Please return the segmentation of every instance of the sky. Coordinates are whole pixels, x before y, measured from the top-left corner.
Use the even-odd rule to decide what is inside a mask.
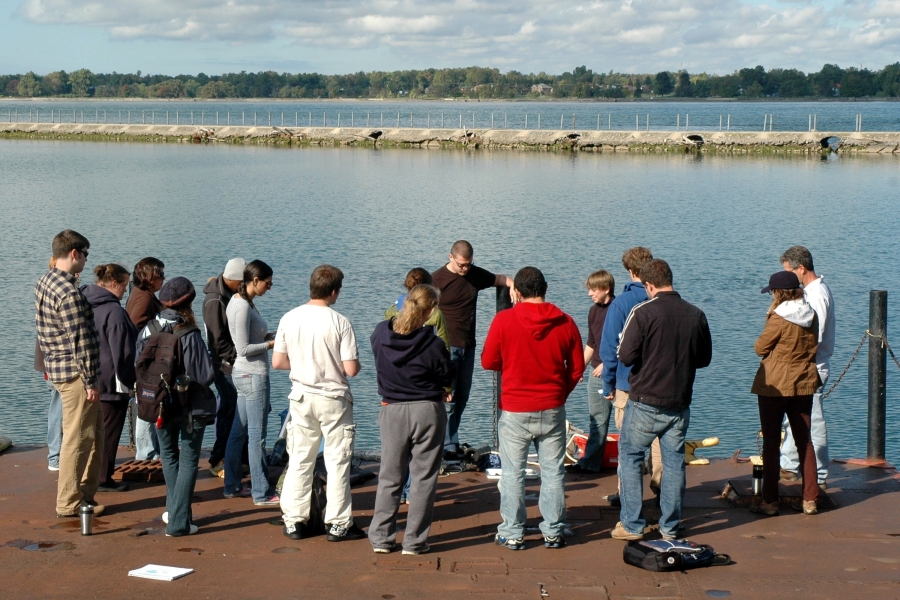
[[[339,74],[361,71],[480,66],[524,72],[560,74],[582,64],[598,72],[653,73],[663,70],[726,74],[743,67],[790,68],[816,72],[826,63],[877,69],[900,60],[900,0],[550,0],[0,0],[0,73],[71,71],[83,68],[96,72],[137,72],[171,75],[205,73],[209,75],[242,71],[313,72]]]

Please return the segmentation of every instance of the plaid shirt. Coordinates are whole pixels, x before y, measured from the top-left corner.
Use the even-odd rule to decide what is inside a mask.
[[[99,337],[95,327],[92,307],[76,285],[76,277],[55,267],[40,279],[35,288],[36,325],[38,342],[44,355],[45,365],[50,381],[54,383],[62,383],[80,376],[88,389],[96,388],[100,361],[99,355],[100,347]]]

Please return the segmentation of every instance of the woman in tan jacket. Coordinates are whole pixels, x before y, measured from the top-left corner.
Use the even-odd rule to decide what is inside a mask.
[[[817,347],[818,327],[817,316],[805,299],[797,275],[788,271],[780,271],[770,277],[769,284],[762,292],[772,292],[773,301],[768,312],[765,326],[753,349],[762,359],[750,392],[758,395],[760,419],[764,443],[763,448],[764,477],[762,499],[754,498],[750,511],[773,516],[778,514],[778,491],[782,418],[787,415],[798,451],[801,466],[803,485],[803,513],[816,514],[818,493],[816,460],[810,436],[810,418],[813,394],[821,385],[815,361]]]

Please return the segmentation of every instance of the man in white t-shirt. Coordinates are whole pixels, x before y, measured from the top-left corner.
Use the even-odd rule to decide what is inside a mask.
[[[283,534],[296,541],[302,537],[301,526],[309,520],[311,495],[315,463],[322,438],[324,437],[324,459],[327,472],[327,502],[325,520],[329,527],[327,541],[362,539],[367,536],[353,521],[349,478],[355,431],[353,416],[353,402],[348,379],[357,375],[360,369],[356,338],[350,321],[330,307],[337,301],[342,285],[343,273],[334,266],[322,265],[313,270],[310,280],[310,301],[292,310],[282,317],[277,330],[272,361],[273,369],[289,370],[292,384],[287,447],[290,458],[281,493],[281,506],[285,525]]]
[[[816,457],[817,467],[817,482],[820,488],[825,489],[829,463],[827,432],[822,400],[823,390],[829,377],[830,361],[834,349],[835,337],[835,323],[834,302],[831,292],[822,277],[815,273],[812,255],[808,249],[802,246],[792,246],[780,258],[785,270],[793,272],[798,278],[803,287],[805,298],[818,316],[819,332],[816,356],[817,369],[823,386],[813,396],[810,433]],[[799,479],[799,458],[789,424],[787,422],[785,438],[781,448],[781,478],[789,481]]]

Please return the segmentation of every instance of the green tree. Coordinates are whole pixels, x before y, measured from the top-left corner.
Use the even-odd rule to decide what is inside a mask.
[[[76,96],[85,97],[90,95],[93,87],[93,73],[87,69],[81,69],[76,71],[75,71],[69,75],[69,83],[72,93]]]
[[[32,72],[27,72],[19,81],[17,87],[18,96],[33,97],[40,96],[42,92],[42,88],[41,83],[36,74]]]
[[[674,91],[676,97],[692,97],[692,83],[689,74],[683,70],[678,73],[676,86]]]
[[[64,71],[58,71],[45,75],[42,79],[42,86],[45,93],[49,95],[59,95],[68,93],[69,89],[68,84],[68,74]]]
[[[666,95],[671,93],[674,88],[674,83],[671,74],[667,71],[661,71],[655,77],[655,88],[654,90],[657,95]]]

